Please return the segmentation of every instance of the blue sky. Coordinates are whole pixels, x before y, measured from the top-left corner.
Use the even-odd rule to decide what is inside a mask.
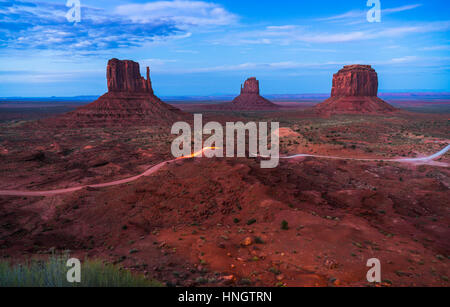
[[[239,93],[240,84],[248,77],[253,76],[259,78],[262,94],[329,93],[333,74],[345,64],[372,64],[379,74],[381,91],[450,91],[450,3],[446,0],[381,0],[382,18],[381,23],[368,23],[366,0],[327,1],[279,0],[156,1],[142,0],[81,0],[81,23],[69,23],[65,17],[67,11],[66,0],[0,0],[0,97],[21,96],[27,97],[99,95],[106,91],[106,62],[113,57],[138,61],[143,73],[146,65],[151,67],[151,76],[156,93],[161,96],[182,95],[211,95]]]

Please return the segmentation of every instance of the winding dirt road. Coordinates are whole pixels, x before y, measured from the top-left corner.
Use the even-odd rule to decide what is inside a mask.
[[[63,189],[44,191],[28,191],[6,190],[0,190],[0,195],[7,196],[29,196],[34,197],[51,196],[73,192],[81,190],[85,188],[101,188],[120,185],[132,182],[137,180],[140,178],[149,176],[157,172],[165,166],[180,159],[176,159],[174,160],[164,161],[152,167],[143,173],[139,175],[125,179],[115,181],[107,183],[80,186]],[[370,159],[350,158],[331,156],[326,156],[305,154],[301,154],[285,157],[281,157],[281,159],[293,159],[301,157],[311,157],[323,159],[345,160],[360,161],[379,161],[386,162],[409,163],[429,163],[445,155],[450,149],[450,144],[440,151],[430,156],[418,158],[379,159]],[[198,152],[187,158],[191,158],[196,157],[213,148],[206,148],[199,152]]]
[[[374,159],[352,158],[348,157],[326,156],[316,155],[304,154],[300,154],[284,157],[279,158],[281,159],[291,159],[301,157],[312,157],[326,159],[344,160],[363,161],[374,161],[391,162],[408,163],[412,163],[429,162],[437,159],[446,154],[450,149],[450,144],[440,151],[430,156],[418,158],[408,158],[386,159]]]

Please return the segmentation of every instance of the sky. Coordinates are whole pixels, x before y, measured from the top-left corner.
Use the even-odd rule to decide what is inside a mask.
[[[110,58],[129,59],[140,63],[143,76],[146,66],[150,66],[152,82],[156,94],[162,96],[238,94],[242,83],[249,77],[259,78],[262,94],[330,93],[333,76],[345,64],[370,64],[378,71],[381,92],[450,91],[450,2],[446,0],[381,0],[381,22],[368,22],[367,13],[373,6],[367,6],[367,0],[307,0],[231,0],[201,1],[179,0],[167,1],[131,0],[79,0],[81,4],[80,22],[70,21],[65,17],[70,8],[66,6],[67,0],[0,0],[0,97],[34,97],[100,95],[107,91],[106,80],[106,64]]]

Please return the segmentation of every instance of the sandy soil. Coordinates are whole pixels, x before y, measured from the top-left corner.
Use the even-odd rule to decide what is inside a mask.
[[[448,286],[450,245],[449,181],[449,153],[433,156],[449,144],[448,116],[404,113],[391,116],[340,116],[328,118],[313,117],[309,112],[295,110],[248,114],[205,113],[205,120],[280,120],[281,154],[285,156],[306,155],[282,160],[278,169],[262,170],[258,159],[187,159],[164,163],[173,159],[168,151],[171,143],[170,127],[149,127],[64,130],[28,130],[17,124],[3,125],[0,131],[0,189],[36,192],[67,188],[76,190],[66,194],[43,196],[0,196],[0,256],[18,262],[31,257],[46,257],[51,252],[69,250],[76,257],[99,258],[171,285],[200,286],[212,285],[255,286],[366,286],[367,260],[374,257],[381,259],[383,286]],[[333,156],[352,160],[329,159]],[[430,163],[430,156],[438,164]],[[409,163],[398,163],[397,158]]]

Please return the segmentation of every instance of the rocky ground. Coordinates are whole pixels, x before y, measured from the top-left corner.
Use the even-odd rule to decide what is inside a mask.
[[[172,285],[301,286],[366,286],[367,259],[381,259],[383,286],[449,286],[449,169],[439,166],[301,158],[282,162],[277,169],[263,170],[255,159],[194,159],[177,161],[153,175],[125,185],[100,189],[85,189],[76,193],[47,197],[0,197],[0,256],[17,261],[31,257],[45,257],[49,252],[69,250],[77,257],[100,258]],[[100,128],[30,130],[20,125],[4,124],[0,130],[0,189],[41,190],[61,188],[82,184],[100,183],[139,174],[150,166],[170,158],[170,127]],[[448,116],[401,113],[390,116],[360,116],[316,117],[305,111],[238,113],[207,113],[204,120],[280,120],[281,154],[308,153],[370,158],[418,157],[434,153],[444,147],[450,139]],[[450,163],[448,154],[438,162]]]

